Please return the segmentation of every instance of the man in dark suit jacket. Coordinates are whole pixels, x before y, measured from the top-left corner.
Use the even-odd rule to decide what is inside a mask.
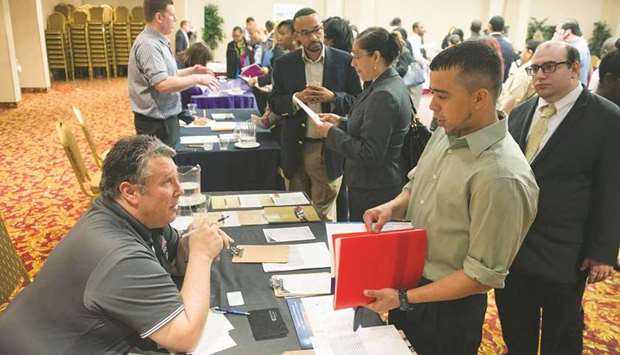
[[[489,21],[488,27],[489,35],[496,39],[499,43],[501,48],[502,56],[504,60],[504,81],[507,79],[511,65],[517,59],[517,55],[514,51],[512,44],[504,37],[503,33],[505,26],[503,17],[499,16],[493,16]]]
[[[535,88],[538,94],[513,110],[509,118],[509,130],[526,154],[536,177],[540,190],[538,214],[510,270],[505,289],[495,291],[503,335],[510,354],[537,354],[542,307],[542,354],[582,354],[583,310],[581,304],[587,278],[590,283],[603,280],[611,276],[617,256],[620,236],[620,166],[618,156],[620,149],[620,109],[609,101],[588,91],[579,82],[579,52],[569,45],[557,41],[540,44],[532,59],[531,71]]]
[[[191,28],[190,22],[186,20],[181,20],[180,27],[175,36],[175,55],[185,50],[189,47],[189,32]]]
[[[285,175],[291,180],[291,190],[307,191],[322,218],[336,221],[335,203],[342,179],[343,157],[339,154],[326,148],[316,126],[303,110],[293,102],[293,95],[319,113],[335,113],[339,115],[347,115],[356,94],[361,93],[361,85],[358,75],[351,66],[351,54],[323,45],[323,29],[317,14],[313,9],[303,8],[296,13],[293,20],[296,38],[303,48],[286,54],[275,62],[273,74],[273,89],[270,101],[270,107],[274,113],[282,116],[282,162]]]

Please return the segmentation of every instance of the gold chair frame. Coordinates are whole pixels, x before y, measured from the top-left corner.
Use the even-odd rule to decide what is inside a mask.
[[[101,177],[101,173],[93,174],[92,179],[85,165],[84,161],[77,145],[73,134],[69,128],[65,126],[63,122],[61,121],[56,123],[56,128],[58,136],[76,177],[78,181],[80,188],[85,195],[92,199],[98,196],[100,191],[99,184]]]
[[[16,291],[22,286],[26,286],[32,281],[21,259],[13,246],[2,216],[0,212],[0,303],[8,302],[12,297],[16,295]]]

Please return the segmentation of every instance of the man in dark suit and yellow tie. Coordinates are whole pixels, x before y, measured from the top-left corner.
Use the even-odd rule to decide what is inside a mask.
[[[540,320],[542,315],[541,354],[582,354],[583,311],[581,303],[586,283],[598,282],[611,276],[617,258],[620,235],[620,167],[618,155],[620,151],[620,109],[609,101],[588,91],[579,81],[580,65],[579,52],[568,44],[557,42],[547,42],[540,45],[534,55],[528,72],[533,78],[536,95],[513,110],[509,117],[509,131],[520,145],[532,167],[540,190],[538,213],[512,266],[504,289],[495,289],[496,299],[504,338],[510,354],[537,354],[539,346]]]

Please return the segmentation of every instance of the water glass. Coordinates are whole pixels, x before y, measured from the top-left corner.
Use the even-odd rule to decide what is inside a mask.
[[[192,115],[196,115],[197,113],[197,104],[192,103],[188,103],[190,104],[187,104],[187,108],[190,114]]]
[[[243,143],[247,144],[256,142],[256,126],[253,122],[249,121],[243,123],[241,133],[240,139],[241,143]]]
[[[221,151],[225,151],[228,150],[228,147],[230,143],[230,138],[228,137],[221,137],[219,138],[219,142],[220,146],[219,147]]]

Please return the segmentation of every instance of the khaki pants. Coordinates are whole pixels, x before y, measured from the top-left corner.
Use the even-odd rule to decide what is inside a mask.
[[[327,221],[336,222],[337,218],[336,200],[342,181],[342,176],[334,180],[330,180],[327,175],[326,167],[323,161],[321,153],[323,142],[304,142],[303,159],[303,164],[290,181],[290,191],[305,191],[310,197],[314,206],[322,219]]]

